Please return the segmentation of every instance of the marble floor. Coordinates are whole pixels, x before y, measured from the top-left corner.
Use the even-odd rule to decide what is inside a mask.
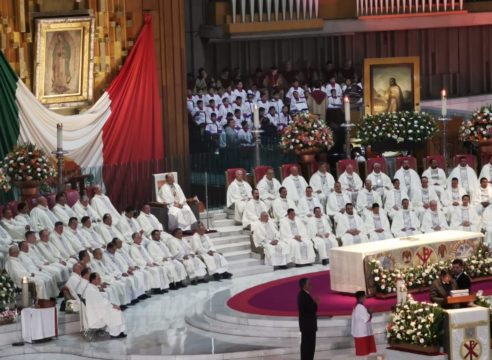
[[[241,358],[246,359],[295,359],[299,356],[295,354],[283,354],[274,346],[267,341],[260,343],[252,342],[245,338],[222,336],[197,329],[188,325],[186,318],[202,315],[206,310],[215,311],[224,306],[224,294],[231,296],[245,289],[255,285],[280,278],[306,273],[327,270],[325,266],[315,265],[311,267],[297,268],[218,282],[212,282],[189,287],[163,295],[157,295],[130,308],[124,312],[127,328],[128,338],[121,340],[111,340],[104,338],[89,342],[79,334],[65,335],[46,343],[18,347],[6,346],[0,347],[0,359],[31,360],[56,360],[60,359],[73,360],[93,358],[104,359],[219,359]],[[353,350],[320,351],[316,359],[353,359]],[[221,301],[214,304],[216,298]],[[219,293],[223,296],[213,296]]]

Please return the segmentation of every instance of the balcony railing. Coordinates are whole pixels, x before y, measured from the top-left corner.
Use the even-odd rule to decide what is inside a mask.
[[[245,23],[248,22],[261,22],[306,20],[318,18],[319,12],[319,0],[231,0],[232,20],[233,25],[239,22]]]
[[[463,11],[463,0],[456,1],[452,0],[357,0],[357,16],[370,16],[383,15],[406,14],[424,14],[440,12],[448,12]]]

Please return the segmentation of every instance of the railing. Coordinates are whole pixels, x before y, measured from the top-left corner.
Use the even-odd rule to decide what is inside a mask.
[[[319,0],[231,0],[232,14],[232,22],[237,23],[239,14],[241,22],[262,22],[294,20],[302,20],[318,18],[319,10]]]
[[[452,0],[357,0],[357,16],[386,15],[399,14],[422,13],[444,12],[463,11],[463,0],[456,1]]]

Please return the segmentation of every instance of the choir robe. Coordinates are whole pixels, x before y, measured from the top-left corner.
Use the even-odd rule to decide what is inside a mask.
[[[38,205],[31,210],[30,216],[33,223],[34,229],[31,230],[38,232],[46,228],[48,231],[53,231],[56,222],[59,221],[58,217],[47,207],[42,206],[38,204]]]
[[[181,240],[174,237],[170,237],[167,241],[168,247],[171,252],[172,256],[177,259],[183,263],[190,279],[200,278],[206,276],[207,273],[205,264],[197,257],[194,255],[190,246],[184,239]],[[187,255],[188,259],[183,258]]]
[[[313,193],[320,201],[324,208],[326,205],[327,199],[329,195],[333,190],[335,181],[332,175],[328,172],[323,173],[318,171],[312,175],[310,179],[309,184],[313,189]]]
[[[354,308],[351,319],[351,334],[355,340],[355,348],[357,357],[361,356],[365,356],[370,354],[376,352],[376,348],[371,321],[372,316],[371,315],[363,304],[357,304]]]
[[[100,222],[101,218],[94,208],[89,204],[85,207],[79,200],[73,205],[72,209],[75,213],[77,218],[80,220],[84,217],[87,216],[91,219],[92,222]]]
[[[277,179],[273,178],[270,180],[264,175],[262,179],[258,182],[257,187],[259,194],[260,198],[265,204],[269,210],[272,209],[273,204],[274,200],[279,197],[279,190],[281,186],[280,182]]]
[[[334,218],[335,223],[339,222],[338,221],[338,217],[342,215],[341,210],[345,209],[347,203],[351,203],[351,197],[347,192],[343,191],[340,193],[333,191],[328,197],[326,207],[326,214]]]
[[[234,218],[237,223],[241,223],[242,219],[242,216],[248,200],[251,198],[252,189],[250,185],[245,181],[239,181],[236,179],[232,182],[231,182],[227,189],[227,207],[230,208],[234,207],[235,213]]]
[[[473,200],[473,205],[476,206],[477,212],[481,215],[485,209],[481,203],[484,202],[488,202],[492,204],[492,186],[488,183],[486,188],[482,188],[480,185],[478,189],[477,189],[475,198],[471,200]],[[492,206],[492,205],[488,205],[487,207]]]
[[[490,247],[492,244],[492,206],[488,206],[484,211],[482,215],[482,227],[484,231],[485,229],[485,243]]]
[[[338,247],[338,243],[335,236],[332,231],[330,220],[326,215],[323,215],[319,218],[314,216],[308,219],[307,226],[308,235],[313,241],[315,250],[318,252],[319,258],[320,260],[324,260],[330,258],[330,250],[333,248]]]
[[[169,279],[167,275],[166,271],[163,267],[159,266],[150,266],[153,262],[152,258],[144,246],[133,243],[130,247],[129,252],[130,255],[139,267],[144,267],[149,270],[152,274],[152,288],[163,289],[169,289]]]
[[[262,212],[268,212],[268,209],[265,203],[261,200],[250,199],[247,203],[245,208],[243,212],[242,220],[242,224],[243,228],[250,226],[250,224],[258,220]]]
[[[112,218],[112,224],[115,225],[119,222],[121,216],[120,215],[112,203],[108,196],[101,194],[95,194],[91,200],[90,204],[93,209],[98,215],[102,219],[105,214],[110,214]]]
[[[87,324],[89,329],[97,329],[107,327],[107,330],[111,336],[117,336],[122,333],[125,333],[126,329],[122,311],[115,309],[104,292],[100,292],[98,288],[93,284],[89,284],[85,292]]]
[[[9,219],[3,218],[0,221],[0,225],[9,233],[10,237],[16,241],[23,241],[25,238],[25,234],[27,230],[26,228],[27,224],[23,223],[25,222],[18,221],[13,218]]]
[[[281,241],[289,244],[290,248],[291,261],[298,265],[314,263],[315,259],[315,254],[313,244],[310,238],[302,220],[297,217],[293,220],[290,220],[287,216],[280,221],[280,237]],[[293,237],[297,235],[301,236],[301,241],[295,240]]]
[[[297,206],[300,199],[305,197],[305,190],[308,185],[305,179],[300,175],[297,176],[289,175],[283,181],[281,185],[287,189],[287,198],[293,201]]]
[[[462,196],[467,194],[466,192],[459,184],[457,188],[450,187],[452,186],[446,188],[441,199],[448,222],[449,222],[451,218],[451,214],[453,213],[455,208],[462,205]],[[453,203],[457,203],[459,205],[453,205]]]
[[[48,294],[55,294],[50,297],[55,297],[58,295],[59,291],[57,284],[56,278],[42,268],[38,267],[33,260],[29,257],[27,253],[20,251],[17,258],[28,272],[32,274],[37,278],[42,279],[48,291]]]
[[[429,186],[427,188],[419,187],[421,188],[416,187],[412,199],[412,207],[420,221],[422,220],[422,217],[426,210],[424,207],[425,204],[429,205],[430,201],[436,201],[438,205],[438,209],[441,205],[441,203],[438,196],[433,187]]]
[[[429,185],[433,187],[438,196],[441,197],[445,189],[446,185],[446,175],[443,169],[439,168],[433,169],[430,166],[423,172],[422,177],[427,177],[429,181]]]
[[[125,237],[113,224],[110,226],[104,223],[99,225],[96,229],[96,230],[100,235],[103,239],[106,244],[110,242],[115,238],[117,238],[123,241],[124,242],[130,243],[132,238]]]
[[[92,226],[90,227],[82,226],[82,228],[78,231],[81,236],[83,237],[85,242],[88,243],[90,248],[92,249],[105,247],[106,243],[100,234],[97,232],[95,230]]]
[[[421,229],[423,233],[428,233],[436,231],[433,227],[440,226],[442,230],[446,230],[449,228],[444,212],[439,210],[435,211],[429,209],[424,212],[422,219],[421,225]]]
[[[414,189],[421,187],[421,180],[418,174],[415,170],[410,168],[406,170],[402,167],[397,170],[393,178],[400,180],[400,189],[405,190],[410,200],[412,199],[413,195]]]
[[[387,213],[389,218],[393,219],[395,213],[402,209],[402,199],[410,199],[405,189],[399,188],[398,190],[393,187],[390,191],[386,192],[386,196],[384,204],[384,209]],[[411,208],[411,201],[408,206]]]
[[[45,277],[40,276],[36,276],[36,272],[32,277],[32,273],[26,268],[18,257],[14,257],[8,256],[5,265],[5,269],[14,283],[18,288],[22,288],[22,278],[27,277],[29,282],[34,283],[36,288],[37,298],[40,299],[45,299],[56,298],[59,292],[53,279]]]
[[[64,283],[69,277],[70,273],[67,267],[62,264],[58,262],[51,263],[43,257],[36,244],[29,244],[29,249],[27,254],[33,261],[38,268],[42,268],[42,270],[47,272],[51,274],[54,278],[57,283]]]
[[[372,211],[368,213],[365,219],[366,228],[368,236],[370,241],[377,241],[381,240],[392,239],[393,237],[391,232],[390,225],[386,211],[380,208],[378,217]],[[383,229],[383,232],[376,232],[376,229]]]
[[[492,183],[492,164],[488,163],[482,167],[479,177],[477,178],[480,179],[484,177],[487,178],[488,182],[491,183]]]
[[[142,211],[137,218],[137,220],[140,226],[144,231],[145,235],[150,238],[151,236],[152,231],[155,230],[164,231],[162,223],[158,220],[156,216],[152,214],[147,214]]]
[[[193,212],[187,203],[187,200],[179,184],[175,183],[171,185],[165,183],[159,190],[159,195],[162,200],[168,206],[168,226],[171,231],[177,228],[181,228],[183,230],[189,230],[191,227],[197,220]],[[176,202],[182,208],[175,206]]]
[[[305,197],[300,199],[299,201],[298,208],[297,206],[298,211],[296,213],[304,222],[306,225],[310,218],[314,217],[314,209],[315,207],[319,207],[324,214],[325,211],[320,201],[317,197],[313,196],[311,197]]]
[[[67,204],[63,205],[62,205],[58,203],[52,208],[52,212],[57,216],[59,220],[63,222],[64,226],[68,226],[69,218],[73,217],[77,218],[77,216],[73,209],[68,206]]]
[[[41,255],[51,263],[58,263],[62,262],[62,261],[66,263],[65,267],[71,272],[73,265],[79,261],[67,255],[66,251],[60,252],[58,248],[51,239],[51,237],[47,242],[41,241],[37,242],[37,247],[40,251]]]
[[[186,279],[187,275],[186,269],[183,264],[179,261],[173,258],[169,249],[165,243],[161,241],[152,240],[147,246],[147,249],[153,260],[157,263],[165,267],[168,272],[168,277],[171,282],[180,282]]]
[[[473,200],[476,191],[480,185],[477,175],[473,168],[469,166],[462,167],[459,165],[453,169],[448,177],[447,182],[447,186],[451,187],[452,178],[456,178],[459,180],[459,184],[467,193]]]
[[[370,191],[365,188],[359,192],[357,199],[356,208],[359,215],[364,219],[371,213],[372,205],[376,202],[382,209],[383,205],[382,199],[379,192],[372,190]]]
[[[384,200],[386,196],[386,193],[392,189],[393,189],[393,185],[389,176],[386,174],[380,171],[379,173],[372,171],[367,177],[366,179],[371,181],[374,190],[378,192],[382,200],[383,199]]]
[[[455,207],[451,215],[450,228],[456,230],[471,231],[476,232],[480,231],[481,223],[481,219],[477,212],[476,207],[469,205],[465,208],[462,204],[461,206]],[[470,227],[465,227],[461,225],[465,220],[470,222]]]
[[[127,287],[125,283],[116,279],[109,269],[106,266],[103,261],[92,258],[88,266],[92,272],[96,272],[100,275],[103,282],[109,284],[109,287],[105,289],[108,293],[108,296],[111,302],[117,305],[124,305],[129,304],[132,300],[131,295],[131,288]]]
[[[264,249],[265,259],[265,264],[271,266],[284,266],[288,264],[291,259],[289,242],[280,241],[280,234],[274,221],[269,219],[268,222],[262,222],[259,220],[251,224],[251,230],[254,242],[257,247],[261,247]],[[275,240],[279,242],[275,245],[270,243]]]
[[[205,264],[207,268],[209,276],[216,273],[221,274],[227,272],[228,267],[228,263],[224,256],[218,253],[209,237],[206,234],[202,235],[195,233],[190,240],[190,244],[193,252],[197,255],[201,257]],[[208,254],[209,251],[214,251],[213,255]]]
[[[345,213],[338,216],[338,222],[336,228],[336,233],[337,237],[341,239],[343,246],[361,243],[368,242],[367,232],[366,227],[362,218],[355,213],[351,216]],[[356,229],[360,231],[359,235],[354,236],[346,232],[352,229]]]
[[[345,170],[339,177],[338,181],[341,182],[342,190],[350,194],[352,204],[356,204],[358,194],[363,187],[363,182],[359,175],[354,171],[350,176]]]
[[[288,209],[292,209],[296,211],[297,212],[298,210],[296,205],[294,201],[288,198],[285,198],[279,197],[273,201],[272,210],[274,218],[278,223],[281,219],[282,219],[287,216],[287,213]]]
[[[406,210],[402,209],[394,214],[393,221],[391,227],[392,234],[396,237],[404,237],[414,235],[421,234],[420,228],[421,226],[420,222],[417,216],[414,211],[408,209]],[[415,230],[410,230],[410,228],[415,228]]]

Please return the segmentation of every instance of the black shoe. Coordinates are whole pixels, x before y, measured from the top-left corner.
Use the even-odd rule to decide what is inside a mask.
[[[120,309],[121,311],[125,311],[128,307],[129,306],[124,305],[120,305]]]
[[[221,275],[217,273],[213,274],[213,279],[216,281],[220,281],[221,279]]]
[[[139,304],[139,300],[137,299],[133,299],[135,300],[132,300],[130,304],[133,305],[137,304],[138,302]]]
[[[232,278],[233,274],[228,272],[225,272],[222,274],[221,275],[223,279],[228,279]]]
[[[178,287],[176,283],[171,283],[169,289],[172,290],[178,290]]]
[[[158,295],[162,294],[162,293],[161,289],[158,289],[156,288],[151,290],[152,294]]]
[[[126,337],[128,336],[124,333],[122,331],[119,335],[115,336],[109,336],[113,339],[127,338]]]
[[[64,299],[60,305],[60,312],[65,312],[66,308],[66,303]]]
[[[207,283],[210,281],[206,278],[205,278],[198,280],[198,283]]]
[[[288,269],[288,266],[286,265],[284,265],[279,267],[281,268],[279,269],[286,270]]]
[[[326,266],[327,265],[329,264],[329,260],[327,259],[323,259],[322,261],[322,265]]]
[[[161,294],[165,294],[169,292],[168,291],[167,289],[162,289],[161,292]]]
[[[190,285],[196,286],[198,283],[196,279],[190,281]]]
[[[183,282],[185,281],[181,281],[177,283],[177,287],[180,288],[184,288],[188,286]]]
[[[149,298],[152,296],[145,294],[144,294],[140,296],[136,299],[140,300],[144,300]]]

